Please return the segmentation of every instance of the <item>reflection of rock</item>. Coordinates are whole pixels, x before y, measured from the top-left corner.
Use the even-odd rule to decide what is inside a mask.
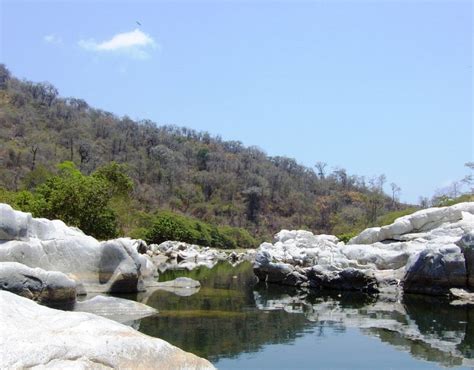
[[[230,357],[237,356],[241,353],[258,351],[264,344],[292,342],[309,325],[304,316],[293,315],[280,311],[275,311],[268,314],[255,308],[254,304],[253,289],[256,279],[252,271],[250,263],[243,263],[233,268],[228,262],[222,262],[211,270],[204,268],[187,272],[187,275],[200,280],[202,286],[199,292],[189,297],[182,297],[159,289],[150,296],[146,304],[159,310],[158,320],[152,317],[143,319],[140,324],[140,331],[153,336],[158,336],[186,350],[206,358],[215,360],[221,357]],[[167,271],[160,277],[171,278],[184,272],[176,271]],[[138,298],[147,293],[138,293]]]
[[[129,324],[134,321],[149,316],[157,314],[157,310],[144,304],[126,299],[99,295],[87,300],[78,302],[74,306],[74,311],[79,312],[87,312],[111,319],[120,323]]]
[[[474,310],[461,307],[454,307],[443,301],[431,297],[406,295],[403,301],[391,300],[379,300],[361,293],[344,292],[321,295],[305,294],[303,290],[290,295],[283,291],[278,293],[269,285],[267,289],[260,287],[254,293],[257,307],[262,310],[271,310],[280,309],[287,312],[304,314],[307,319],[323,326],[335,326],[342,329],[348,327],[360,328],[365,333],[376,336],[388,343],[409,351],[416,357],[440,363],[445,366],[461,365],[468,366],[474,366],[474,331],[470,329]]]
[[[65,273],[84,286],[86,291],[135,292],[143,289],[147,279],[151,279],[156,271],[148,256],[139,254],[136,249],[136,243],[133,239],[123,238],[102,242],[84,234],[79,229],[66,226],[62,221],[33,218],[31,214],[13,210],[10,206],[0,203],[0,261],[18,262],[30,267],[38,267],[48,271],[59,271]]]
[[[276,235],[274,244],[264,243],[260,246],[255,260],[254,271],[260,280],[294,286],[309,286],[316,289],[329,289],[362,291],[371,292],[396,293],[400,290],[433,295],[447,294],[450,288],[466,288],[474,278],[474,202],[458,204],[450,207],[422,210],[396,220],[393,224],[379,228],[371,228],[364,231],[346,245],[333,236],[325,235],[315,235],[307,231],[293,231],[283,230]]]
[[[173,280],[164,282],[159,282],[154,285],[157,289],[167,291],[175,294],[179,296],[188,296],[198,293],[201,286],[200,282],[186,277],[180,277]]]
[[[146,291],[142,292],[137,295],[137,300],[145,304],[147,304],[149,300],[156,292],[161,291],[165,291],[181,297],[188,297],[193,295],[199,292],[201,286],[200,282],[189,278],[184,277],[180,277],[173,280],[168,281],[164,282],[154,282],[152,285],[148,286]]]
[[[6,290],[41,303],[52,306],[57,306],[66,307],[74,304],[76,297],[76,283],[64,274],[56,271],[46,271],[39,268],[31,268],[22,264],[14,262],[0,262],[0,290]]]
[[[0,291],[0,305],[2,312],[0,323],[2,330],[0,341],[2,352],[0,359],[0,368],[33,368],[37,366],[45,368],[72,368],[91,369],[136,368],[150,369],[155,368],[166,369],[189,368],[209,369],[213,367],[208,361],[181,350],[160,339],[148,337],[126,326],[98,316],[86,313],[58,311],[39,305],[32,301],[7,292]]]
[[[474,305],[474,293],[469,292],[463,289],[459,289],[453,288],[451,289],[450,290],[450,295],[456,300],[449,302],[453,305]]]

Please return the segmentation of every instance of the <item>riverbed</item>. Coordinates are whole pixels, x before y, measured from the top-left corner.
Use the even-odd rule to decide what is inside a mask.
[[[146,334],[161,338],[185,350],[208,359],[219,369],[307,369],[311,368],[338,369],[344,368],[375,369],[394,369],[471,368],[474,364],[474,308],[467,306],[454,306],[443,300],[431,297],[408,295],[404,297],[379,297],[360,294],[337,292],[313,293],[293,288],[257,283],[250,263],[246,262],[234,267],[227,263],[220,263],[212,269],[202,267],[192,271],[182,270],[166,271],[160,275],[160,282],[184,276],[200,281],[202,286],[197,293],[187,296],[180,296],[170,292],[158,291],[146,296],[129,296],[159,310],[159,314],[134,323],[134,327]]]

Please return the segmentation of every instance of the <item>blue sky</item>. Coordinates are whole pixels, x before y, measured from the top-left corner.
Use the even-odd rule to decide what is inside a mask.
[[[369,177],[383,173],[402,188],[401,199],[417,203],[419,195],[431,196],[434,191],[468,174],[463,163],[473,160],[472,37],[472,1],[467,1],[261,1],[168,1],[41,1],[1,0],[1,61],[18,77],[36,81],[49,81],[59,89],[61,95],[83,98],[92,106],[136,119],[150,119],[160,124],[182,125],[259,147],[268,154],[289,156],[308,166],[324,160],[331,167],[344,167],[351,173]]]

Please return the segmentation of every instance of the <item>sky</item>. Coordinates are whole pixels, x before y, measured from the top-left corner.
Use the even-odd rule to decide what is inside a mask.
[[[473,25],[473,2],[468,0],[330,1],[225,1],[90,1],[44,1],[0,0],[0,61],[17,77],[38,82],[47,81],[56,86],[62,96],[81,98],[94,107],[136,119],[150,119],[159,124],[173,124],[219,135],[226,140],[238,140],[249,146],[257,146],[270,156],[288,156],[309,167],[320,161],[328,163],[328,169],[339,167],[368,178],[382,174],[401,187],[401,200],[414,203],[468,174],[465,163],[473,160]]]

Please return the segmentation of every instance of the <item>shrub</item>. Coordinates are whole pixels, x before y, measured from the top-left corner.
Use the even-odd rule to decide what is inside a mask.
[[[231,249],[239,247],[242,248],[248,248],[255,247],[257,243],[255,239],[245,230],[228,226],[219,227],[213,226],[198,220],[168,211],[162,211],[155,214],[151,227],[148,227],[146,233],[144,228],[137,229],[134,235],[139,235],[149,243],[154,243],[158,244],[168,240],[174,240],[216,248]]]
[[[358,235],[358,233],[356,232],[349,232],[351,233],[346,233],[338,235],[337,236],[339,240],[345,243],[347,243],[349,240]]]

